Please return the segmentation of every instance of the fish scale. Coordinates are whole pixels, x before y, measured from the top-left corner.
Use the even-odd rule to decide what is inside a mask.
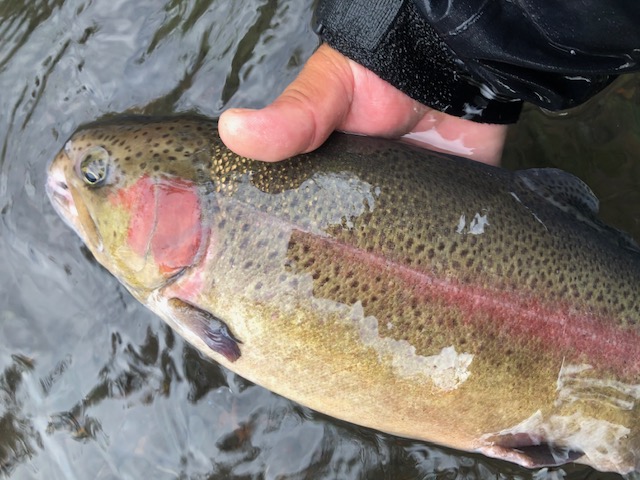
[[[602,223],[596,216],[597,200],[580,180],[556,169],[512,172],[386,140],[335,134],[317,151],[278,163],[263,163],[236,156],[219,139],[215,121],[196,117],[119,119],[79,129],[50,167],[48,189],[54,205],[100,261],[137,297],[203,353],[254,382],[326,414],[391,433],[481,452],[531,467],[577,460],[603,470],[629,472],[640,466],[640,385],[640,307],[636,293],[640,284],[640,253],[631,238]],[[169,222],[149,234],[163,236],[148,249],[127,239],[132,225],[145,224],[137,215],[148,215],[149,205],[135,209],[109,200],[147,187],[161,188],[163,202],[176,201],[153,214]],[[201,229],[191,220],[199,208]]]

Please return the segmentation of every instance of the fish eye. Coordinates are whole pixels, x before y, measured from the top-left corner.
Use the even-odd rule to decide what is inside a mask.
[[[94,147],[84,152],[79,165],[79,173],[86,184],[92,187],[102,186],[107,178],[108,174],[109,153],[102,147]]]

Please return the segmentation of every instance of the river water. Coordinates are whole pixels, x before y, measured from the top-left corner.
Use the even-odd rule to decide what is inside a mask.
[[[274,98],[294,77],[318,43],[311,29],[312,0],[245,0],[237,1],[129,0],[93,1],[69,0],[0,0],[0,475],[12,478],[81,479],[368,479],[539,479],[618,478],[575,465],[533,472],[506,463],[391,436],[332,420],[251,384],[203,358],[130,296],[86,251],[49,205],[44,189],[46,166],[77,126],[103,116],[125,112],[153,114],[193,111],[212,117],[231,106],[262,106]],[[584,107],[565,115],[549,115],[530,108],[510,134],[504,162],[507,167],[556,166],[580,175],[601,198],[603,217],[640,239],[640,90],[636,76],[622,79]]]

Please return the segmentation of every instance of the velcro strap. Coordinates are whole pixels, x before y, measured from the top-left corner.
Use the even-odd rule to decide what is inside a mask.
[[[463,64],[443,41],[410,0],[322,0],[318,8],[316,19],[317,31],[326,43],[346,56],[367,68],[412,98],[427,106],[452,115],[484,123],[512,123],[517,121],[523,102],[498,98],[490,86],[474,79],[464,68]]]

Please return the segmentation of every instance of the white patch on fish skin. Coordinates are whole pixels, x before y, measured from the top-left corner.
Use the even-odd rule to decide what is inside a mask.
[[[360,325],[360,336],[364,344],[374,349],[381,360],[385,357],[390,357],[392,367],[397,374],[403,377],[409,378],[417,376],[424,376],[430,378],[435,387],[443,391],[450,391],[456,389],[470,377],[469,367],[473,359],[473,355],[468,353],[457,353],[453,346],[443,348],[439,354],[428,356],[423,356],[416,354],[415,347],[406,341],[380,337],[377,318],[371,316],[365,317],[361,302],[353,305],[349,316],[351,321]]]
[[[629,384],[615,380],[592,377],[588,376],[593,366],[586,364],[575,365],[571,364],[567,365],[563,364],[558,375],[557,384],[558,397],[556,401],[556,406],[587,400],[620,409],[630,411],[634,409],[640,397],[640,384]]]
[[[302,195],[306,200],[308,207],[306,223],[302,222],[296,226],[300,229],[307,229],[316,235],[325,236],[324,230],[329,226],[342,223],[347,228],[353,228],[353,221],[366,213],[374,211],[376,207],[376,201],[381,193],[380,187],[372,185],[347,172],[317,172],[303,182],[297,190],[286,190],[278,194],[269,194],[262,197],[270,221],[278,211],[285,211],[288,204],[296,201]],[[253,198],[259,191],[256,187],[248,183],[241,183],[236,186],[233,201],[251,204]],[[321,212],[316,209],[315,205],[323,205]]]
[[[487,218],[487,214],[483,215],[476,213],[469,226],[469,233],[475,235],[484,233],[484,229],[485,225],[489,225]]]
[[[459,234],[468,234],[477,235],[485,233],[485,226],[490,225],[488,221],[486,211],[483,216],[478,212],[477,212],[467,226],[466,221],[466,217],[463,213],[459,220],[455,231]]]

